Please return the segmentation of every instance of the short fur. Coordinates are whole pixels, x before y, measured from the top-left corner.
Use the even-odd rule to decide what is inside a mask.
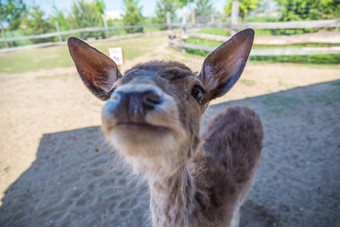
[[[154,226],[238,226],[239,210],[252,184],[261,154],[263,134],[261,122],[258,116],[249,108],[236,106],[230,107],[219,113],[210,121],[204,133],[200,137],[200,120],[211,99],[224,95],[237,81],[245,66],[253,40],[254,34],[252,30],[248,29],[239,33],[218,48],[207,57],[203,64],[202,72],[197,76],[182,63],[157,61],[140,64],[127,71],[123,78],[115,65],[105,56],[83,42],[75,38],[69,39],[70,53],[76,64],[79,73],[86,85],[95,96],[108,101],[102,111],[103,129],[108,141],[131,163],[135,172],[143,172],[148,180],[151,194],[150,205]]]

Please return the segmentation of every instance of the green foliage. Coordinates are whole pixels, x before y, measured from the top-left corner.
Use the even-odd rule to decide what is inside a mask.
[[[22,21],[23,16],[26,14],[26,6],[23,0],[8,0],[2,1],[0,0],[0,20],[1,22],[6,21],[10,26],[11,30],[16,30],[20,25]]]
[[[277,0],[282,8],[282,12],[281,21],[309,20],[314,20],[331,18],[335,18],[340,15],[340,0],[321,0],[317,1],[313,0]]]
[[[139,0],[123,0],[123,8],[125,12],[125,14],[123,17],[123,21],[124,25],[140,25],[143,20],[143,17],[141,12],[142,8],[143,7],[138,6],[139,4]],[[132,33],[143,32],[143,28],[130,28],[126,29],[127,33]]]
[[[280,21],[290,21],[309,20],[313,20],[335,18],[340,15],[340,0],[322,0],[318,1],[312,0],[277,0],[280,5],[282,9],[282,13]],[[316,29],[287,29],[283,30],[281,29],[276,31],[276,34],[301,34],[307,32],[314,32]]]
[[[67,18],[65,16],[63,11],[59,9],[54,5],[52,15],[50,15],[51,24],[54,25],[55,25],[56,21],[57,21],[61,30],[69,30],[70,28],[69,22]]]
[[[94,0],[94,2],[96,6],[96,8],[97,10],[100,15],[104,14],[105,5],[104,0]]]
[[[277,22],[280,20],[276,17],[266,16],[261,16],[253,15],[255,16],[250,16],[246,18],[245,18],[243,22]]]
[[[175,0],[158,0],[156,4],[156,17],[154,21],[156,23],[166,23],[167,19],[167,15],[166,17],[167,12],[170,12],[170,16],[172,21],[175,15],[176,8],[175,4]],[[167,26],[163,26],[162,25],[161,30],[165,30]]]
[[[156,17],[154,21],[156,23],[166,23],[167,21],[167,11],[168,13],[169,11],[171,20],[173,20],[175,16],[176,7],[175,2],[177,0],[158,0],[156,4]],[[165,26],[163,26],[159,29],[164,30],[168,27]]]
[[[177,6],[180,8],[184,7],[182,6],[187,6],[188,4],[194,2],[194,0],[177,0],[175,1]]]
[[[23,29],[11,30],[6,30],[5,28],[4,32],[6,37],[17,37],[24,36],[27,34],[25,34]],[[33,43],[31,42],[33,41],[25,39],[27,40],[22,40],[12,41],[8,42],[9,46],[12,47],[18,46],[29,45]],[[5,42],[0,42],[0,48],[4,48],[6,47]]]
[[[117,27],[124,26],[123,22],[124,21],[120,20],[114,19],[116,20],[107,20],[108,27]],[[109,35],[109,36],[113,36],[126,35],[127,34],[125,30],[126,29],[114,29],[116,30],[112,30],[108,31]]]
[[[260,0],[239,0],[239,14],[242,19],[243,19],[247,16],[250,11],[256,9],[260,2]],[[228,1],[224,8],[225,13],[229,16],[230,14],[231,16],[232,0],[228,0]]]
[[[99,27],[103,26],[103,22],[100,14],[97,9],[96,4],[91,2],[86,2],[83,0],[78,0],[73,2],[71,13],[68,19],[70,24],[71,28],[78,28],[95,27]],[[104,32],[83,32],[79,34],[82,39],[86,39],[90,37],[96,37],[100,36],[105,37]]]
[[[39,4],[36,4],[29,10],[27,19],[26,24],[27,22],[27,28],[24,32],[28,35],[39,34],[43,34],[48,33],[53,31],[54,27],[50,24],[48,20],[44,18],[45,14],[43,10],[41,9]],[[34,43],[38,43],[52,41],[55,39],[52,37],[48,38],[34,39],[31,41]]]
[[[196,0],[196,3],[195,16],[199,17],[203,17],[210,16],[212,12],[212,4],[210,0]]]

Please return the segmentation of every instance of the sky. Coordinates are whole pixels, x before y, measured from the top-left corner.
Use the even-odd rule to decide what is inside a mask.
[[[28,6],[32,6],[35,2],[40,4],[41,8],[45,11],[47,16],[53,12],[52,6],[54,5],[59,9],[63,11],[69,12],[73,1],[71,0],[23,0]],[[142,14],[147,17],[156,15],[154,13],[156,6],[156,0],[140,0],[140,6],[142,6]],[[105,10],[109,11],[114,10],[119,11],[123,13],[122,7],[123,3],[123,0],[104,0],[105,6],[106,6]],[[226,0],[212,0],[213,4],[213,8],[214,7],[216,11],[222,11],[223,7],[226,2]]]

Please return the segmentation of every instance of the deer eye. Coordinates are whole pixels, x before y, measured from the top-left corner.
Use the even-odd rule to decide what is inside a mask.
[[[200,104],[202,103],[203,99],[204,90],[198,85],[196,85],[192,88],[191,93],[191,94],[196,101]]]

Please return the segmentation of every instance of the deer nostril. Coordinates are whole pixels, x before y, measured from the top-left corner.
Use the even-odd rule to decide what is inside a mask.
[[[145,105],[146,103],[149,106],[153,107],[161,103],[162,102],[162,98],[161,97],[157,92],[153,90],[150,90],[144,93],[143,101]]]
[[[111,95],[110,100],[115,102],[120,101],[121,97],[123,94],[122,93],[118,91],[114,91]]]
[[[113,95],[112,94],[111,99],[116,100],[120,99],[119,98],[117,95]]]

